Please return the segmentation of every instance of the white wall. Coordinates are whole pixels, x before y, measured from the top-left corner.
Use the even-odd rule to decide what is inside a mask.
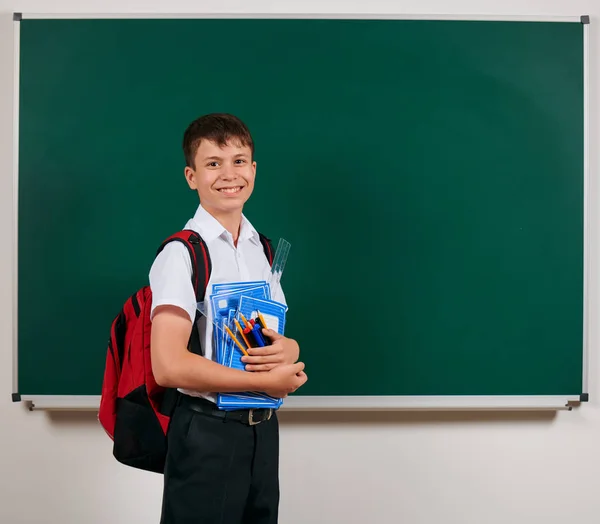
[[[591,330],[591,402],[574,411],[556,414],[468,414],[318,415],[282,413],[282,440],[281,463],[282,489],[281,522],[285,524],[330,523],[488,524],[525,523],[564,524],[568,519],[583,524],[600,523],[600,500],[597,487],[600,480],[600,390],[598,385],[600,332],[596,321]],[[201,12],[325,12],[500,14],[592,15],[591,63],[592,207],[600,203],[598,168],[598,101],[600,41],[594,33],[600,22],[600,3],[596,0],[489,0],[421,1],[299,0],[286,2],[271,0],[224,1],[172,0],[49,1],[0,0],[0,165],[0,336],[0,523],[120,524],[158,522],[161,494],[161,477],[120,466],[111,458],[111,445],[91,413],[63,413],[27,412],[22,405],[10,403],[12,354],[11,266],[12,202],[11,166],[12,102],[12,12],[121,12],[126,11]],[[598,262],[598,211],[592,208],[592,262]],[[597,315],[600,286],[598,271],[594,271],[591,285],[592,315]]]

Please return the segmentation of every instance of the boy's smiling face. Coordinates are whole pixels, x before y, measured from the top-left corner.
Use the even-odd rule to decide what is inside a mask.
[[[197,149],[193,168],[189,166],[185,168],[185,176],[189,186],[198,192],[202,206],[210,213],[214,215],[229,214],[233,212],[240,212],[253,191],[257,163],[253,161],[251,148],[243,145],[234,138],[222,147],[212,141],[203,139]]]

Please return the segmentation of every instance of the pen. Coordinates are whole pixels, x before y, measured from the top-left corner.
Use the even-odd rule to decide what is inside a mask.
[[[259,324],[256,324],[252,331],[252,333],[259,347],[263,347],[267,345],[265,340],[261,332],[261,328]]]
[[[228,334],[233,340],[239,348],[243,353],[244,355],[248,356],[248,354],[247,352],[231,331],[228,326],[224,326]]]

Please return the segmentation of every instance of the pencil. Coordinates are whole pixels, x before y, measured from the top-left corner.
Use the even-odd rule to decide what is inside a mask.
[[[268,329],[267,325],[264,318],[260,312],[261,311],[257,311],[258,318],[261,324],[264,329]]]
[[[234,319],[235,324],[243,339],[245,343],[247,348],[251,347],[251,346],[248,340],[245,335],[241,326],[237,320],[238,319]]]
[[[243,353],[244,355],[248,356],[248,354],[247,352],[231,331],[228,326],[224,326],[228,334],[233,340],[239,348]]]
[[[250,326],[250,325],[242,313],[240,311],[240,316],[246,327]]]

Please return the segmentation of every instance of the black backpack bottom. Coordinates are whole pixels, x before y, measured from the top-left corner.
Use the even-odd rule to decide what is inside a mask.
[[[158,473],[164,473],[167,447],[167,439],[146,394],[145,384],[130,392],[126,397],[117,399],[114,438],[113,455],[121,463],[135,468]]]

